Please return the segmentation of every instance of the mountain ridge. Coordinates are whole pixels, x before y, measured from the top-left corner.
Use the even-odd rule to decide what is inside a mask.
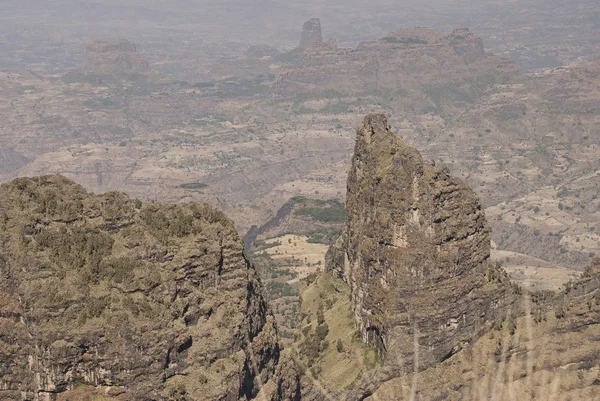
[[[206,205],[165,205],[131,199],[117,191],[94,196],[62,176],[42,176],[33,178],[20,178],[0,186],[0,226],[2,246],[0,250],[1,298],[0,352],[7,362],[0,371],[0,398],[8,400],[51,400],[76,394],[87,386],[92,394],[103,393],[120,400],[213,399],[227,400],[254,399],[262,388],[272,381],[269,400],[296,399],[297,387],[293,365],[280,361],[281,352],[275,322],[264,295],[262,285],[254,268],[244,257],[242,243],[231,221],[223,214]]]

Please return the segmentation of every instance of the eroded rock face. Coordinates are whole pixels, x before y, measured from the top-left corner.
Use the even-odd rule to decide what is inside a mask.
[[[478,196],[462,181],[452,176],[445,170],[424,162],[419,152],[405,143],[392,132],[384,115],[368,115],[358,131],[354,154],[347,184],[346,213],[346,227],[340,239],[328,250],[326,269],[350,284],[356,325],[364,342],[377,347],[385,365],[411,369],[415,364],[425,367],[449,357],[475,338],[488,323],[502,318],[513,300],[507,295],[505,286],[502,273],[490,270],[490,232]]]
[[[302,33],[301,40],[299,45],[299,49],[305,49],[315,44],[319,44],[323,42],[322,32],[320,20],[319,18],[313,18],[304,23]]]
[[[84,70],[87,73],[91,73],[111,75],[122,75],[141,74],[149,72],[150,68],[147,60],[142,55],[138,53],[134,44],[125,40],[109,40],[93,42],[86,47],[86,64]]]
[[[93,386],[104,397],[126,400],[224,400],[253,399],[261,391],[268,400],[298,399],[298,380],[292,366],[281,366],[277,331],[256,272],[244,257],[242,243],[232,223],[226,216],[206,205],[169,205],[141,202],[115,192],[98,195],[89,194],[80,186],[59,175],[17,179],[0,186],[0,354],[3,362],[0,367],[0,400],[37,400],[76,399],[83,386]]]

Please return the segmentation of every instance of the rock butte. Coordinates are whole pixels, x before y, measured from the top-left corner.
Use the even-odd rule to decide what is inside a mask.
[[[309,47],[315,44],[320,44],[323,42],[320,18],[313,18],[304,23],[302,33],[301,40],[299,45],[299,49],[304,49]]]
[[[599,398],[597,341],[600,337],[600,259],[596,259],[580,278],[567,283],[564,293],[527,292],[510,283],[502,269],[490,263],[490,232],[477,194],[445,169],[423,161],[421,154],[393,133],[384,114],[371,114],[359,128],[347,183],[346,220],[342,235],[326,254],[326,270],[348,283],[354,322],[363,341],[376,349],[382,360],[340,391],[329,391],[317,377],[337,372],[304,373],[301,389],[298,374],[306,368],[280,350],[276,326],[255,269],[244,257],[242,244],[229,218],[208,206],[195,204],[166,205],[135,200],[115,191],[95,196],[60,175],[17,179],[0,186],[0,351],[0,399],[45,401],[88,400],[263,400],[267,401],[345,399],[349,401],[415,399],[406,394],[406,383],[417,383],[420,400],[479,400],[485,394],[513,394],[518,399],[534,393],[546,394],[551,383],[569,383],[559,391],[578,401]]]

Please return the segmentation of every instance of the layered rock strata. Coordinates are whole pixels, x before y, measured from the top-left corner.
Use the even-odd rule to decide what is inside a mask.
[[[242,243],[232,223],[226,216],[206,205],[169,205],[133,200],[117,191],[95,196],[60,175],[18,179],[0,186],[0,359],[0,400],[40,400],[77,399],[82,392],[90,399],[149,400],[252,400],[262,390],[262,400],[298,400],[298,381],[292,365],[280,363],[280,350],[275,322],[267,304],[257,273],[244,257]]]

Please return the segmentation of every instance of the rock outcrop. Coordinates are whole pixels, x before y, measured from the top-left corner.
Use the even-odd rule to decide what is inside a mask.
[[[86,47],[86,63],[84,69],[84,73],[92,73],[104,75],[121,75],[142,74],[150,72],[150,68],[148,62],[145,57],[138,53],[134,44],[125,40],[109,40],[93,42]]]
[[[467,349],[446,361],[430,369],[388,380],[376,389],[354,399],[407,401],[413,399],[416,392],[421,400],[453,400],[476,401],[484,399],[541,399],[562,399],[584,401],[600,399],[600,294],[600,259],[595,259],[581,277],[570,282],[562,293],[541,293],[523,294],[524,315],[517,318],[508,317],[502,326],[480,338]]]
[[[302,33],[301,39],[298,49],[305,49],[313,45],[317,44],[321,44],[323,41],[321,23],[319,18],[313,18],[304,23]]]
[[[252,400],[259,394],[270,401],[298,399],[298,378],[290,361],[282,363],[275,322],[267,304],[262,285],[254,268],[244,257],[242,242],[229,218],[208,206],[192,204],[169,205],[133,200],[117,191],[95,196],[60,175],[17,179],[0,186],[0,358],[0,400],[54,400],[79,399],[83,393],[90,400]]]
[[[487,53],[483,50],[482,40],[464,28],[457,29],[450,36],[445,36],[437,30],[429,28],[408,28],[396,31],[381,39],[363,42],[355,48],[338,48],[334,42],[318,45],[306,46],[302,57],[298,62],[283,69],[271,88],[272,93],[285,96],[301,93],[318,93],[328,90],[346,94],[371,93],[375,90],[420,91],[437,86],[443,87],[450,83],[460,86],[467,80],[485,82],[492,80],[500,82],[518,73],[518,67],[510,60]],[[302,37],[313,38],[312,42],[321,43],[320,36],[315,30],[311,30]]]
[[[473,63],[486,57],[486,54],[484,49],[483,40],[479,37],[470,32],[468,28],[464,27],[459,27],[450,34],[448,38],[452,47],[456,51],[457,55],[464,59],[468,63]]]
[[[419,152],[405,143],[392,132],[384,115],[367,115],[359,129],[347,184],[346,225],[342,235],[327,253],[326,270],[350,284],[356,326],[364,342],[377,347],[384,364],[393,372],[416,368],[421,369],[446,359],[468,344],[494,322],[503,319],[513,302],[509,283],[502,271],[490,265],[490,231],[478,197],[465,183],[449,174],[446,170],[424,162]]]

